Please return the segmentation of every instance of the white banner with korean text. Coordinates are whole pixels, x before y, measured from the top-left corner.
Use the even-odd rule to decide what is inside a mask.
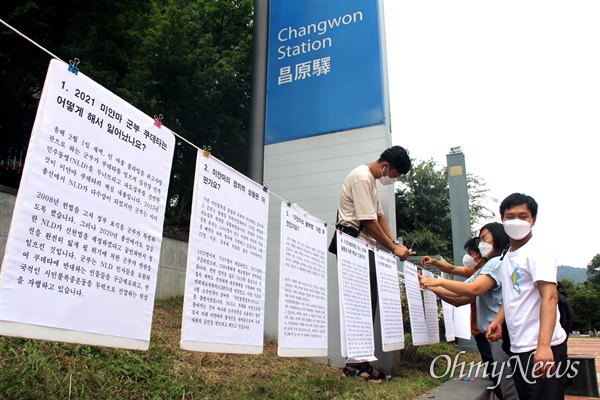
[[[174,145],[174,135],[165,127],[155,126],[154,120],[82,74],[74,74],[61,61],[51,60],[31,137],[0,276],[0,334],[61,341],[147,350],[149,343],[166,200]]]
[[[427,330],[428,340],[429,344],[439,343],[439,318],[437,298],[436,294],[429,290],[423,290],[424,308]],[[434,274],[424,268],[422,271],[422,275],[429,278],[434,278]]]
[[[374,352],[374,344],[373,321],[371,307],[369,261],[369,250],[366,244],[349,235],[338,232],[337,237],[337,253],[338,279],[340,298],[340,323],[342,356],[350,359],[354,362],[361,361],[377,361]]]
[[[422,296],[418,278],[417,267],[409,261],[403,261],[404,271],[405,286],[408,304],[413,345],[421,345],[430,343],[428,335]]]
[[[441,300],[442,306],[444,323],[445,331],[445,337],[447,342],[455,341],[454,320],[453,316],[454,312],[454,308],[455,307],[443,300]]]
[[[327,306],[327,229],[324,222],[299,210],[297,206],[281,202],[281,235],[279,291],[279,304],[278,355],[283,356],[312,357],[322,357],[327,356],[328,345]]]
[[[191,220],[182,328],[181,347],[188,350],[214,352],[260,354],[263,348],[266,261],[266,246],[269,196],[266,189],[233,169],[206,152],[200,151],[197,156],[195,185]]]
[[[379,296],[378,301],[380,314],[383,351],[389,351],[404,349],[404,336],[403,319],[401,299],[398,277],[398,269],[395,255],[382,250],[375,251],[378,292]]]

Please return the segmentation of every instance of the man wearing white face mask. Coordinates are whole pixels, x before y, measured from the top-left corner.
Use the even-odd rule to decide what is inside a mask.
[[[396,236],[391,230],[380,203],[377,185],[377,180],[384,185],[393,184],[400,176],[410,172],[411,162],[407,151],[402,146],[394,146],[385,150],[376,161],[359,166],[350,172],[344,181],[338,204],[338,220],[336,224],[336,228],[359,239],[371,247],[378,243],[389,250],[403,261],[407,259],[410,253],[409,249],[395,242]],[[384,381],[392,378],[373,369],[367,361],[361,360],[348,359],[343,372],[347,376]],[[371,299],[372,316],[374,320],[377,306],[377,284],[374,253],[371,249],[369,253]]]
[[[538,205],[532,197],[519,193],[515,193],[504,199],[499,208],[505,230],[510,238],[510,248],[503,259],[501,270],[503,290],[503,304],[487,331],[487,336],[492,342],[501,338],[503,321],[507,325],[511,346],[510,350],[518,357],[523,370],[515,371],[514,379],[520,399],[564,399],[567,375],[565,369],[569,367],[567,361],[567,334],[559,323],[557,283],[557,263],[553,256],[539,249],[530,230],[535,225]]]
[[[338,220],[337,225],[352,229],[357,232],[360,240],[372,246],[378,243],[388,249],[402,260],[406,260],[410,251],[404,246],[395,243],[396,236],[391,230],[381,207],[376,181],[379,180],[382,185],[392,185],[400,176],[410,172],[411,162],[407,151],[400,146],[394,146],[385,150],[377,161],[359,166],[350,172],[344,181],[338,205]]]

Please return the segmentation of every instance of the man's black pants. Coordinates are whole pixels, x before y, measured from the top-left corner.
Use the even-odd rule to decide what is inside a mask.
[[[553,353],[556,370],[552,376],[542,378],[538,376],[539,372],[534,375],[534,351],[523,353],[514,354],[518,359],[511,358],[510,362],[513,369],[514,374],[513,378],[520,400],[531,399],[542,399],[547,400],[552,399],[563,400],[567,382],[567,373],[571,372],[567,356],[567,340],[561,344],[551,347]]]

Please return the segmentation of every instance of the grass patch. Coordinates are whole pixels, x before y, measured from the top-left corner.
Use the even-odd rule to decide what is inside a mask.
[[[407,344],[406,350],[398,352],[397,375],[390,383],[377,385],[353,379],[341,379],[341,369],[317,363],[305,358],[283,358],[277,356],[277,343],[266,340],[263,355],[222,354],[185,351],[179,348],[182,308],[182,297],[155,303],[150,347],[147,352],[7,337],[0,337],[0,398],[5,399],[250,399],[389,399],[409,399],[441,383],[429,375],[430,362],[439,354],[454,356],[458,351],[453,344],[443,344],[415,347]]]

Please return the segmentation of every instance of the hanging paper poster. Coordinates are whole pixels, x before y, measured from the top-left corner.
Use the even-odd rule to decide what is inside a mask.
[[[342,356],[358,361],[375,361],[374,348],[373,320],[371,311],[370,288],[368,248],[366,244],[340,231],[337,235],[337,246],[338,252],[337,256],[340,303],[340,323]]]
[[[453,313],[455,337],[468,340],[471,339],[471,331],[470,329],[471,325],[470,321],[471,311],[471,305],[467,304],[459,307],[454,307]]]
[[[182,329],[181,348],[190,350],[212,352],[259,354],[263,348],[267,226],[268,220],[268,191],[256,183],[215,158],[207,152],[198,152],[190,231]]]
[[[407,261],[403,261],[404,269],[405,286],[408,304],[413,345],[421,345],[429,343],[422,296],[417,273],[417,267],[413,264]]]
[[[381,325],[383,351],[390,351],[404,349],[404,335],[403,320],[400,290],[398,279],[398,270],[396,262],[396,257],[392,254],[385,251],[375,251],[378,291],[378,295]]]
[[[324,222],[306,214],[293,205],[281,203],[281,242],[279,297],[279,329],[278,356],[321,357],[327,356],[328,341],[327,288],[327,229]]]
[[[454,310],[454,306],[448,303],[441,299],[443,313],[445,332],[445,337],[447,342],[455,341],[454,322],[453,316]]]
[[[175,137],[166,127],[155,126],[154,120],[80,73],[73,74],[63,62],[51,60],[31,137],[1,273],[0,333],[5,335],[140,349],[148,349],[162,237],[162,230]]]
[[[438,310],[437,298],[436,294],[429,290],[423,290],[424,303],[425,309],[424,309],[427,329],[428,339],[429,344],[439,343],[439,333]],[[423,276],[430,278],[434,277],[433,273],[424,269],[422,273]]]

